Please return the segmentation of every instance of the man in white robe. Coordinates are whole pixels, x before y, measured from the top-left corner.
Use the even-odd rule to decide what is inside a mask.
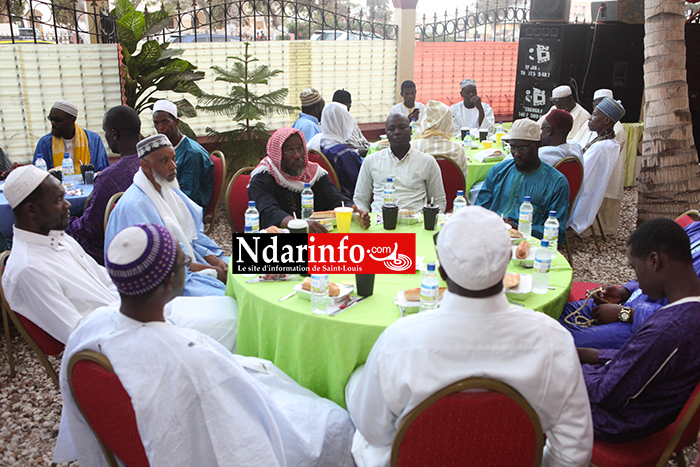
[[[183,250],[194,262],[189,266],[183,296],[224,296],[228,265],[222,249],[203,233],[202,208],[195,203],[179,190],[176,178],[175,152],[168,138],[163,135],[156,135],[140,141],[137,147],[141,167],[134,177],[133,183],[119,200],[110,216],[105,235],[105,243],[109,244],[116,234],[128,226],[143,223],[152,223],[164,226],[178,239]]]
[[[517,390],[535,410],[546,436],[542,465],[549,467],[588,467],[591,456],[593,433],[589,402],[572,336],[554,320],[543,314],[508,304],[502,281],[512,254],[510,239],[499,216],[479,206],[467,206],[452,216],[443,227],[437,239],[437,251],[440,263],[440,274],[447,284],[440,308],[403,318],[388,327],[381,335],[371,351],[364,369],[354,372],[346,388],[347,405],[357,429],[353,445],[353,455],[358,467],[389,466],[392,444],[398,428],[405,417],[417,406],[439,390],[453,383],[472,376],[492,378],[508,384]]]
[[[423,121],[425,114],[425,105],[415,101],[417,92],[416,86],[414,82],[406,79],[401,85],[401,89],[400,94],[404,101],[395,105],[391,109],[389,115],[396,113],[406,116],[410,122],[414,121],[419,124]]]
[[[334,466],[349,467],[353,465],[350,449],[354,428],[347,412],[333,402],[321,398],[301,387],[269,361],[233,355],[218,343],[198,332],[177,327],[164,317],[164,305],[182,292],[185,277],[184,269],[187,259],[176,241],[165,228],[154,225],[139,225],[120,232],[108,249],[106,263],[122,298],[121,306],[101,308],[85,320],[71,337],[64,353],[60,376],[63,404],[62,420],[53,462],[69,462],[77,458],[81,466],[99,467],[107,465],[97,441],[71,394],[67,372],[68,362],[78,352],[85,350],[98,351],[106,356],[131,399],[141,440],[150,466]]]
[[[541,161],[553,166],[559,161],[567,157],[577,157],[582,163],[582,150],[580,145],[575,140],[567,141],[567,136],[570,131],[573,124],[573,118],[566,110],[556,109],[548,113],[541,125],[541,137],[542,145],[539,149],[538,154]]]
[[[475,80],[471,79],[466,79],[460,82],[460,94],[463,98],[463,102],[453,104],[450,108],[454,118],[454,130],[456,136],[460,136],[461,127],[470,129],[477,128],[484,130],[488,130],[489,135],[495,133],[495,118],[493,110],[489,104],[482,102],[481,98],[477,93],[477,88]]]
[[[587,123],[590,113],[574,100],[571,89],[568,85],[563,85],[553,89],[551,99],[554,105],[550,108],[549,112],[555,109],[560,109],[568,111],[573,116],[573,123],[572,128],[567,136],[567,140],[573,140],[579,132],[586,128]],[[544,115],[538,120],[538,124],[542,124],[546,115]]]

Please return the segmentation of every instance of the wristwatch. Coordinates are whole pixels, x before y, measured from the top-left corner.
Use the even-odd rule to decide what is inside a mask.
[[[631,312],[633,308],[626,306],[622,306],[622,309],[619,311],[618,318],[619,321],[625,323],[629,323],[631,314]]]

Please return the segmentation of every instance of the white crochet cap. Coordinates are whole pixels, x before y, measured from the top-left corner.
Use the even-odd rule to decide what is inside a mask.
[[[12,209],[16,207],[40,185],[49,174],[48,171],[41,170],[32,165],[26,165],[11,171],[6,180],[4,187],[4,193],[7,200]]]
[[[154,103],[152,114],[154,114],[159,111],[163,111],[168,113],[176,119],[178,118],[178,111],[177,107],[173,102],[166,100],[159,100]]]
[[[450,217],[439,233],[437,241],[437,251],[440,264],[452,281],[467,290],[478,291],[492,287],[502,280],[512,255],[510,236],[503,221],[497,214],[479,206],[468,206],[461,209]]]
[[[593,100],[606,97],[613,98],[614,98],[613,93],[610,89],[600,89],[594,92]]]
[[[515,139],[529,141],[541,141],[541,130],[539,125],[533,120],[526,118],[517,120],[513,123],[509,134],[503,137],[506,141]]]
[[[51,108],[54,109],[60,110],[76,118],[78,114],[78,107],[73,103],[66,100],[57,100]]]
[[[567,85],[563,85],[557,87],[553,89],[552,93],[552,97],[553,99],[566,97],[572,95],[572,92],[571,88]]]

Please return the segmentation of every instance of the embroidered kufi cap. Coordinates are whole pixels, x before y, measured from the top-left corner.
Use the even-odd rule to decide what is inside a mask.
[[[471,86],[469,85],[476,87],[476,81],[473,79],[465,79],[460,82],[460,90],[466,87],[467,86]]]
[[[505,136],[501,139],[510,140],[516,139],[530,141],[541,141],[541,130],[539,125],[534,121],[526,118],[517,120],[514,122],[508,135]]]
[[[107,250],[105,265],[109,275],[120,293],[131,296],[144,294],[158,286],[171,272],[176,260],[177,252],[177,244],[174,238],[166,228],[155,224],[140,224],[123,229],[114,237]]]
[[[600,89],[594,92],[593,100],[606,97],[613,98],[613,92],[609,89]]]
[[[25,199],[43,182],[45,178],[49,176],[49,172],[39,169],[32,165],[25,165],[12,170],[8,176],[4,185],[4,194],[12,210],[16,207]]]
[[[76,118],[78,114],[78,107],[73,103],[66,100],[57,100],[51,108],[54,109],[60,110]]]
[[[159,100],[154,103],[152,114],[154,114],[159,111],[163,111],[168,113],[176,119],[178,118],[178,110],[176,104],[170,101],[166,100]]]
[[[308,88],[303,90],[300,94],[301,105],[304,107],[312,106],[312,105],[316,104],[322,100],[321,93],[320,95],[319,91],[313,88]]]
[[[604,114],[611,118],[614,122],[618,122],[624,116],[626,112],[620,101],[617,101],[609,97],[605,97],[597,106]]]
[[[503,279],[512,255],[511,243],[506,224],[497,214],[479,206],[467,206],[452,215],[441,229],[437,239],[437,251],[440,264],[452,281],[468,290],[479,291],[492,287]]]
[[[553,99],[566,97],[572,95],[572,91],[570,87],[567,85],[563,85],[557,87],[553,89],[552,93],[552,97]]]
[[[565,110],[559,109],[553,109],[544,119],[555,129],[566,133],[570,132],[573,126],[573,118],[569,112]]]
[[[169,146],[173,147],[172,146],[171,142],[166,136],[161,134],[157,134],[146,138],[140,141],[136,146],[139,158],[143,158],[161,148]]]

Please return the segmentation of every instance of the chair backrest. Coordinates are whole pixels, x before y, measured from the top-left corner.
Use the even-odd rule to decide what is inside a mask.
[[[226,203],[226,214],[233,233],[243,233],[245,224],[244,213],[248,206],[249,199],[247,189],[251,177],[249,173],[255,168],[251,166],[242,168],[236,172],[230,181],[225,195]]]
[[[335,184],[339,191],[341,190],[339,179],[336,172],[331,164],[323,153],[313,150],[309,150],[308,153],[309,157],[309,161],[314,162],[318,164],[327,171],[332,182]]]
[[[694,222],[700,221],[700,212],[697,210],[690,210],[685,212],[676,218],[675,222],[679,224],[680,226],[684,228],[688,225]]]
[[[391,459],[392,467],[473,465],[483,467],[508,465],[515,466],[539,466],[542,458],[544,436],[538,417],[530,405],[515,389],[504,383],[491,379],[474,377],[457,382],[437,392],[409,413],[401,423],[393,443]]]
[[[572,156],[568,156],[556,162],[553,167],[562,173],[566,178],[569,184],[570,191],[569,202],[569,215],[582,185],[584,176],[584,168],[579,158]]]
[[[106,231],[107,226],[110,215],[114,207],[117,202],[122,196],[125,192],[118,192],[113,195],[108,201],[106,206],[104,218],[104,231]]]
[[[685,404],[675,421],[663,431],[669,430],[673,433],[669,443],[656,466],[665,466],[668,460],[674,452],[678,452],[696,440],[700,426],[700,386],[700,381]]]
[[[446,207],[446,212],[453,210],[453,201],[457,194],[457,190],[466,190],[466,180],[463,172],[455,162],[449,158],[441,156],[434,156],[440,168],[444,190],[446,195],[447,202]],[[468,199],[469,194],[465,192],[465,199]]]
[[[92,351],[83,351],[74,355],[70,360],[68,368],[68,381],[73,398],[98,440],[109,465],[116,466],[114,455],[130,467],[148,467],[149,463],[138,430],[134,409],[129,395],[124,388],[105,355]]]
[[[206,216],[211,215],[214,211],[219,202],[220,196],[226,189],[226,162],[224,154],[220,151],[215,151],[210,154],[210,157],[213,163],[213,188],[211,200],[204,214]]]

